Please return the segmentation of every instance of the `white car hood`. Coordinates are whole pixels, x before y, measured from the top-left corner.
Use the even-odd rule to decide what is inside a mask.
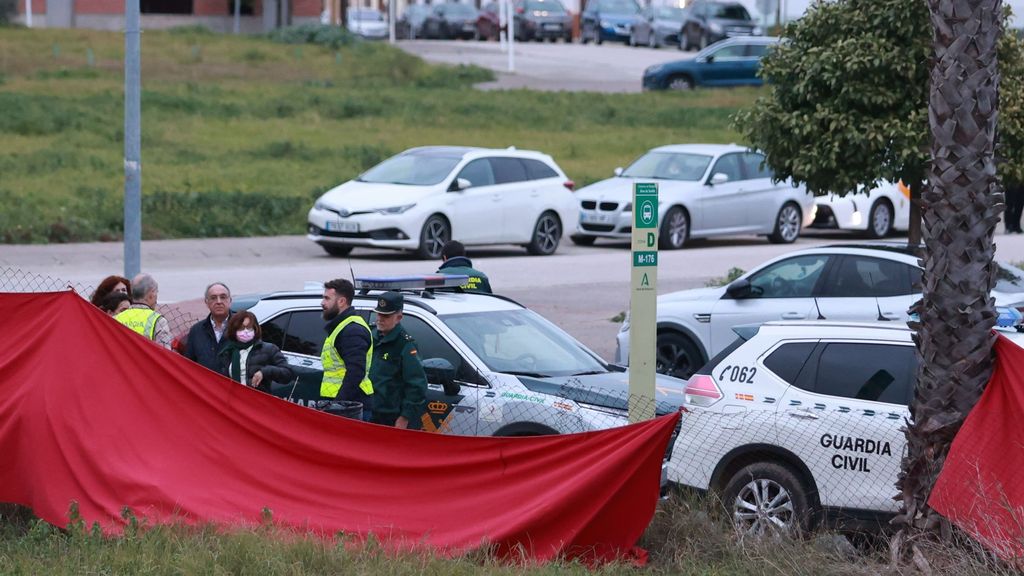
[[[576,197],[581,200],[610,200],[622,202],[626,202],[631,201],[633,192],[633,185],[636,180],[632,178],[618,177],[614,177],[590,185],[582,188],[576,193]]]
[[[721,298],[725,291],[725,287],[712,287],[708,288],[701,288],[681,291],[659,296],[657,300],[659,305],[679,302],[709,300],[717,300]]]
[[[407,186],[388,184],[365,183],[352,180],[330,190],[320,197],[318,201],[333,209],[342,209],[351,212],[363,211],[404,205],[416,203],[429,196],[439,193],[438,186]]]

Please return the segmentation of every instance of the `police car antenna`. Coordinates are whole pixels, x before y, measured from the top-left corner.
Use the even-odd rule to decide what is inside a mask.
[[[814,297],[814,301],[818,317],[817,316],[817,320],[826,320],[826,319],[822,314],[816,297]]]
[[[876,296],[876,308],[878,315],[876,321],[892,321],[892,319],[884,316],[881,311],[879,302]],[[873,274],[868,271],[869,281],[873,287],[874,285]]]
[[[356,278],[354,274],[354,272],[351,261],[350,255],[347,259],[350,270],[350,274],[352,281],[354,287],[356,283]]]

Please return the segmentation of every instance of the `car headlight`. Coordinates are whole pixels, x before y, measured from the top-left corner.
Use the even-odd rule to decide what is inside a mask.
[[[709,28],[713,33],[720,34],[722,31],[722,26],[717,23],[712,22],[709,27]]]
[[[610,28],[614,26],[609,22],[610,21],[605,20],[601,20],[599,25],[603,28]]]
[[[327,208],[326,207],[321,200],[317,200],[314,204],[314,209],[319,210],[324,210]]]
[[[374,211],[380,214],[386,215],[401,214],[413,208],[416,204],[414,203],[405,205],[383,208],[375,209]]]
[[[762,35],[763,33],[763,29],[759,26],[757,26],[753,28],[752,34],[755,35]]]

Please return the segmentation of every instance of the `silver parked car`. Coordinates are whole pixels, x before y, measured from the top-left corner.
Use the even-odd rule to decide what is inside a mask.
[[[679,44],[681,27],[685,17],[685,9],[673,6],[649,6],[642,11],[640,17],[631,29],[629,44],[633,46],[641,46],[645,45],[651,48],[658,48],[668,45],[675,46]]]

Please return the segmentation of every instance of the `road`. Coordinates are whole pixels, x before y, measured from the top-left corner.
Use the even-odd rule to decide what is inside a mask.
[[[618,43],[605,43],[600,46],[557,43],[515,43],[515,73],[508,73],[508,55],[497,42],[412,40],[398,42],[399,47],[428,61],[449,64],[472,64],[491,69],[497,73],[496,81],[477,85],[481,89],[507,89],[526,88],[551,91],[640,92],[643,71],[650,65],[694,57],[694,52],[683,52],[671,47],[658,49],[634,48]]]
[[[302,289],[305,281],[318,282],[337,277],[389,274],[433,273],[438,263],[416,260],[405,254],[380,250],[356,249],[350,258],[332,258],[302,236],[146,241],[142,249],[143,269],[155,276],[160,286],[160,302],[179,302],[198,313],[203,310],[199,300],[207,283],[225,281],[235,294]],[[476,267],[488,274],[496,290],[517,300],[551,319],[607,359],[612,359],[619,324],[611,319],[628,308],[630,259],[628,244],[600,242],[592,247],[576,247],[566,240],[552,257],[530,257],[519,247],[495,247],[469,251]],[[43,286],[58,290],[67,285],[95,286],[103,277],[123,271],[122,245],[114,243],[48,245],[0,245],[0,290],[25,290]],[[774,245],[759,237],[739,237],[695,242],[690,249],[661,253],[659,265],[659,293],[704,286],[709,279],[725,275],[732,266],[748,270],[760,262],[793,249],[828,243],[858,241],[853,235],[812,231],[792,245]],[[998,260],[1024,261],[1024,235],[1000,235],[996,236]]]

